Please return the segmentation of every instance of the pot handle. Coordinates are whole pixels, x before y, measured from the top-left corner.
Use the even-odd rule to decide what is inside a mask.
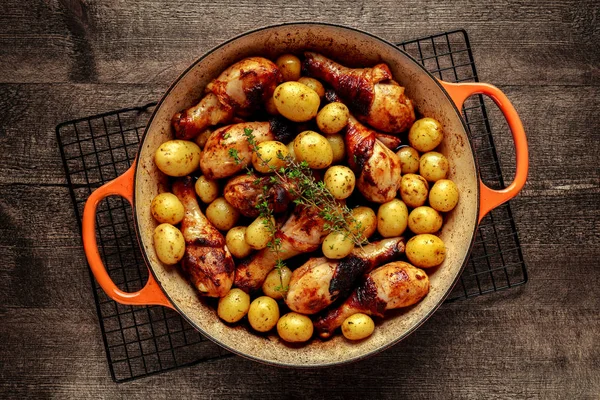
[[[472,95],[478,94],[482,94],[491,98],[501,110],[505,117],[512,134],[515,145],[516,161],[516,172],[513,182],[506,188],[499,190],[494,190],[486,186],[480,179],[480,208],[478,221],[481,221],[487,213],[498,206],[515,197],[521,190],[525,184],[528,173],[528,147],[525,132],[521,121],[515,109],[506,96],[501,90],[492,85],[477,82],[461,83],[440,82],[460,111],[465,100]]]
[[[150,272],[145,286],[139,291],[130,293],[121,291],[111,279],[103,263],[97,246],[95,229],[96,221],[96,210],[100,201],[109,195],[118,195],[128,200],[133,205],[133,182],[135,171],[135,162],[124,174],[98,188],[89,196],[84,208],[82,226],[83,245],[89,265],[96,280],[109,297],[122,304],[129,305],[160,305],[173,308],[171,304]]]

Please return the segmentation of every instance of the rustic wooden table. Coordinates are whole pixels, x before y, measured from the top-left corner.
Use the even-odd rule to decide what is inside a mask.
[[[68,398],[267,397],[279,395],[294,398],[597,398],[600,394],[600,284],[598,270],[600,255],[600,142],[599,97],[600,36],[598,4],[593,1],[488,2],[448,1],[435,5],[426,1],[320,2],[293,5],[293,1],[260,2],[246,1],[200,2],[147,0],[142,2],[59,0],[5,0],[0,3],[0,142],[3,153],[0,162],[0,398],[45,397]],[[469,33],[480,78],[502,88],[520,112],[529,137],[531,170],[527,186],[512,204],[530,275],[530,283],[517,289],[444,305],[425,325],[400,344],[368,360],[337,368],[306,371],[273,368],[235,357],[202,364],[119,385],[110,379],[83,251],[53,128],[62,121],[155,100],[191,61],[216,44],[249,29],[276,22],[299,20],[328,21],[364,29],[395,42],[457,28],[465,28]],[[510,135],[501,129],[496,137],[504,174],[509,180],[514,172]],[[502,120],[493,112],[494,123],[502,125]]]

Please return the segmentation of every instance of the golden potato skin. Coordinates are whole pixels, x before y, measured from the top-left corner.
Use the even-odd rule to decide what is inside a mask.
[[[252,159],[253,167],[259,172],[264,173],[268,173],[272,171],[272,169],[277,169],[285,166],[286,164],[284,159],[288,154],[288,148],[282,142],[276,141],[265,141],[257,145],[257,150],[252,155]]]
[[[322,244],[322,251],[325,257],[332,259],[339,259],[343,258],[347,256],[351,253],[354,248],[354,244],[351,238],[342,232],[330,232],[325,238]]]
[[[420,159],[420,163],[419,172],[421,176],[430,182],[435,182],[441,179],[445,179],[447,177],[449,170],[449,163],[446,157],[440,153],[436,152],[429,152],[422,155]]]
[[[441,264],[444,260],[446,255],[446,250],[444,242],[437,236],[430,234],[420,234],[413,237],[407,242],[405,252],[408,259],[412,264],[418,267],[425,268],[434,267]]]
[[[317,125],[319,127],[320,131],[326,134],[334,134],[339,132],[347,125],[350,115],[348,107],[342,103],[338,102],[333,102],[326,105],[318,112],[316,119]]]
[[[426,179],[416,174],[407,174],[402,176],[400,186],[400,195],[402,199],[406,204],[408,206],[412,208],[418,207],[424,205],[427,200],[429,186]]]
[[[332,163],[337,164],[341,162],[346,158],[346,154],[344,138],[341,134],[334,134],[332,135],[327,135],[326,138],[330,145],[332,149],[333,154]]]
[[[313,324],[310,318],[304,315],[294,312],[290,312],[281,317],[277,323],[277,330],[281,339],[288,342],[297,343],[306,342],[312,337],[314,328],[313,329]]]
[[[151,203],[151,213],[156,220],[161,223],[167,223],[175,225],[182,221],[184,214],[184,207],[180,200],[172,193],[162,193],[154,197]]]
[[[219,197],[209,204],[206,210],[206,216],[211,223],[219,230],[224,231],[231,229],[237,222],[240,216],[239,211],[226,201],[225,197]]]
[[[198,135],[195,139],[195,143],[202,149],[203,149],[209,137],[212,133],[214,129],[208,128],[207,128]]]
[[[266,332],[272,329],[277,323],[279,319],[279,308],[277,303],[273,298],[266,296],[261,296],[252,301],[248,313],[248,320],[253,329],[260,332]]]
[[[219,197],[219,186],[217,181],[208,179],[204,176],[200,176],[195,184],[195,192],[202,202],[208,204],[212,202]]]
[[[320,105],[320,98],[318,94],[307,86],[297,82],[285,82],[277,87],[273,95],[275,106],[280,114],[291,121],[298,122],[304,122],[308,121],[316,116]]]
[[[321,82],[316,79],[308,77],[302,77],[297,81],[307,86],[316,92],[319,96],[321,98],[326,95],[325,94],[325,89]]]
[[[360,235],[359,228],[362,233],[363,238],[367,239],[371,237],[377,229],[377,217],[375,213],[372,208],[365,206],[360,206],[351,210],[351,213],[354,220],[350,222],[352,231],[357,235]]]
[[[223,320],[230,323],[234,323],[240,320],[248,313],[250,306],[250,296],[239,288],[233,288],[223,297],[219,299],[217,311],[218,316]]]
[[[353,171],[349,168],[345,166],[341,166],[333,166],[327,169],[324,178],[324,182],[326,187],[335,198],[340,200],[348,198],[352,193],[355,187],[356,179]]]
[[[377,215],[377,230],[384,238],[399,236],[406,230],[408,217],[408,210],[405,203],[397,199],[394,199],[386,203],[382,204],[379,208]]]
[[[430,191],[429,196],[429,200],[430,206],[438,211],[444,212],[448,212],[455,208],[459,200],[459,192],[457,186],[453,181],[445,179],[441,179],[436,181]]]
[[[402,174],[417,173],[419,170],[419,163],[420,157],[418,151],[411,147],[407,146],[397,151],[396,153],[400,160]]]
[[[291,81],[296,81],[300,78],[301,72],[301,62],[299,58],[291,54],[285,54],[279,57],[278,57],[275,63],[279,69],[282,75],[284,82]]]
[[[440,213],[431,207],[424,206],[420,206],[411,211],[408,218],[408,226],[411,231],[416,234],[434,233],[439,231],[442,227],[443,219]]]
[[[294,152],[298,160],[307,162],[310,168],[315,169],[323,169],[328,167],[333,162],[333,152],[331,146],[325,137],[313,131],[304,131],[297,136],[294,140]]]
[[[196,143],[185,140],[171,140],[161,144],[155,153],[155,164],[162,172],[169,176],[178,177],[187,176],[199,168],[201,153],[201,149]]]
[[[252,248],[256,250],[260,250],[266,248],[268,244],[271,240],[273,235],[271,231],[270,231],[266,222],[267,220],[263,217],[257,217],[246,229],[245,236],[245,240],[248,245]]]
[[[283,298],[289,286],[289,283],[292,275],[292,271],[287,267],[283,267],[278,269],[273,269],[267,276],[263,284],[262,289],[264,294],[274,299],[278,300]]]
[[[443,129],[440,123],[436,120],[432,118],[427,117],[418,120],[413,124],[409,131],[408,138],[410,145],[417,150],[421,152],[427,152],[432,150],[442,142],[443,138]]]
[[[165,264],[172,265],[177,263],[183,258],[185,251],[185,243],[184,238],[180,230],[171,224],[163,223],[156,227],[153,234],[153,242],[158,259]]]
[[[353,340],[360,340],[364,339],[368,337],[373,333],[375,326],[374,322],[371,317],[365,314],[361,313],[356,313],[345,319],[341,327],[342,333],[346,339]]]
[[[252,253],[252,249],[247,243],[245,239],[246,227],[242,226],[232,227],[227,233],[226,236],[226,244],[231,254],[235,257],[239,259],[244,258],[248,256]]]

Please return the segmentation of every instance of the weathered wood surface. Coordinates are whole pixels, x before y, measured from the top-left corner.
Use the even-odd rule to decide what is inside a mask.
[[[0,2],[0,173],[0,397],[145,398],[191,397],[206,398],[352,398],[597,398],[600,394],[600,284],[598,270],[600,255],[600,123],[598,119],[600,71],[598,5],[593,1],[506,1],[486,2],[450,1],[440,4],[419,1],[339,2],[280,2],[226,1],[221,4],[148,0],[142,2],[57,0]],[[395,347],[368,360],[334,369],[298,371],[267,367],[236,357],[195,366],[120,385],[110,380],[83,254],[53,128],[65,120],[156,100],[189,61],[223,40],[262,25],[295,19],[342,23],[370,31],[394,42],[463,27],[469,33],[480,78],[500,86],[519,110],[529,137],[531,170],[525,190],[512,202],[531,282],[517,289],[443,306],[422,328]],[[496,138],[504,173],[508,178],[515,172],[510,135],[500,129]],[[494,125],[503,126],[498,112],[491,112]]]

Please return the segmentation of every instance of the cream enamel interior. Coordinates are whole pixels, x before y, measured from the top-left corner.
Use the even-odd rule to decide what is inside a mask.
[[[443,300],[460,273],[470,248],[475,230],[478,210],[478,182],[475,162],[466,132],[455,108],[438,84],[409,57],[388,43],[364,33],[343,27],[321,24],[289,24],[266,28],[243,35],[215,49],[195,63],[174,85],[160,103],[142,141],[137,165],[134,206],[140,241],[152,271],[165,292],[179,311],[195,326],[212,340],[241,355],[265,362],[289,366],[306,367],[336,364],[358,359],[382,349],[398,341],[420,325]],[[423,301],[407,309],[389,312],[385,319],[376,321],[377,326],[373,335],[366,340],[354,343],[346,340],[340,334],[331,340],[323,342],[317,339],[303,346],[290,346],[279,340],[276,334],[268,336],[258,335],[240,326],[236,327],[228,326],[219,320],[214,309],[201,299],[176,267],[165,266],[158,261],[152,243],[152,233],[156,223],[150,214],[150,203],[153,197],[165,189],[165,179],[154,165],[153,154],[160,144],[173,137],[170,121],[174,113],[192,105],[200,98],[206,84],[228,66],[247,56],[260,55],[272,59],[285,52],[299,53],[303,50],[317,51],[349,66],[371,66],[379,62],[386,62],[391,68],[395,79],[403,85],[421,113],[438,119],[444,125],[445,137],[441,151],[448,157],[451,166],[450,177],[460,189],[460,202],[446,220],[441,236],[447,247],[447,258],[440,267],[427,271],[431,281],[431,291]]]

